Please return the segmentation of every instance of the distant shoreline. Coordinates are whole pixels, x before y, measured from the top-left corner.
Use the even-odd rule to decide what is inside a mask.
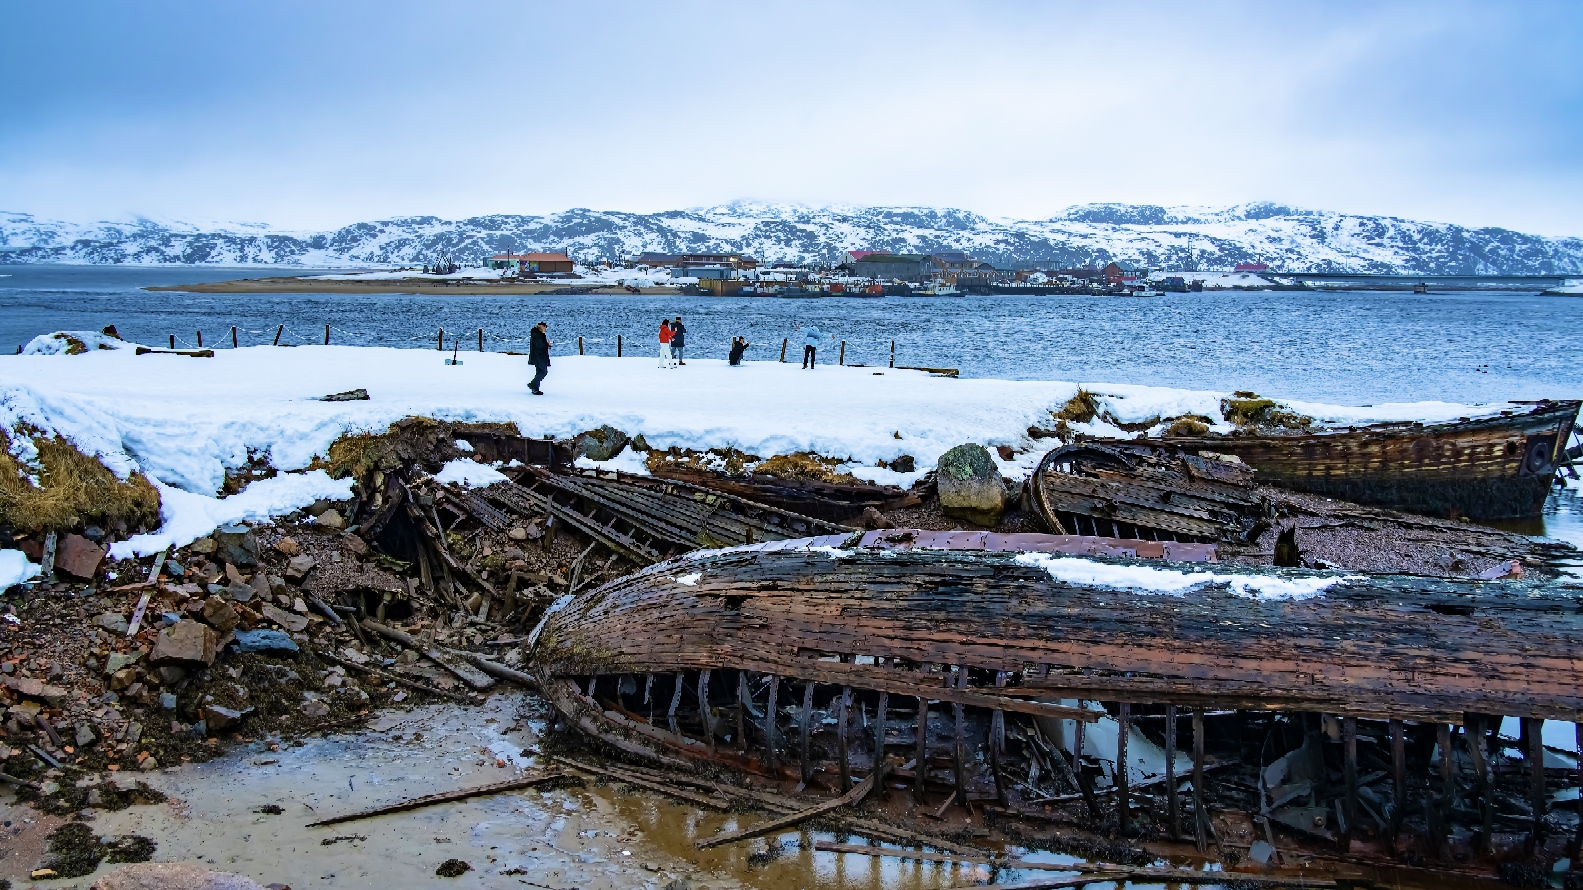
[[[184,284],[148,286],[142,290],[205,293],[326,293],[371,294],[390,293],[424,295],[539,295],[561,292],[574,287],[578,293],[599,294],[627,294],[632,292],[616,285],[580,286],[573,280],[502,284],[443,284],[431,279],[328,280],[288,276]],[[672,287],[649,287],[639,289],[641,294],[674,294],[680,291]]]

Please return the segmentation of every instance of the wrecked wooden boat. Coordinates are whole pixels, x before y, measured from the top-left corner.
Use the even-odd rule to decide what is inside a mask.
[[[1116,444],[1084,443],[1054,448],[1041,460],[1030,480],[1031,500],[1041,521],[1051,532],[1102,535],[1156,540],[1217,541],[1246,536],[1272,515],[1268,501],[1253,489],[1253,471],[1247,465],[1203,456],[1178,449]]]
[[[1279,828],[1294,800],[1305,809],[1283,845],[1323,838],[1355,856],[1450,861],[1450,845],[1545,850],[1550,793],[1562,775],[1545,771],[1539,720],[1583,721],[1583,599],[1577,586],[1244,570],[1059,555],[1082,551],[1080,537],[975,535],[963,550],[930,533],[889,530],[705,551],[665,562],[553,605],[530,637],[530,655],[543,692],[569,723],[624,754],[675,767],[712,763],[846,797],[860,779],[883,776],[886,789],[907,790],[916,808],[979,803],[1005,815],[1071,822],[1051,808],[1071,805],[1128,836],[1135,827],[1216,845],[1229,810],[1264,815]],[[1317,745],[1338,768],[1298,786],[1262,766],[1305,745]],[[1518,717],[1524,729],[1518,759],[1490,736],[1491,714]],[[1147,540],[1132,549],[1197,546]],[[1182,722],[1193,727],[1190,749],[1178,742]],[[1178,781],[1191,773],[1191,792],[1180,796]],[[1333,724],[1335,741],[1310,738]]]
[[[1494,416],[1434,424],[1393,423],[1292,434],[1236,434],[1227,436],[1163,437],[1158,442],[1190,453],[1232,454],[1258,471],[1259,482],[1358,503],[1378,505],[1427,515],[1487,519],[1532,517],[1540,515],[1558,468],[1567,462],[1567,446],[1582,401],[1546,401],[1533,402],[1527,411],[1507,410]]]
[[[788,479],[761,473],[731,475],[681,466],[662,465],[654,469],[654,476],[702,487],[831,522],[844,522],[859,516],[867,507],[883,511],[915,505],[921,501],[917,495],[897,487],[864,482],[829,482],[805,479]]]
[[[1569,545],[1461,522],[1390,511],[1258,484],[1258,473],[1238,460],[1190,453],[1151,441],[1081,443],[1054,449],[1041,460],[1028,482],[1028,498],[1034,514],[1051,533],[1101,533],[1153,540],[1220,542],[1222,558],[1235,563],[1335,568],[1378,573],[1407,573],[1446,577],[1496,577],[1511,572],[1514,560],[1528,569],[1557,574],[1578,563],[1579,553]]]

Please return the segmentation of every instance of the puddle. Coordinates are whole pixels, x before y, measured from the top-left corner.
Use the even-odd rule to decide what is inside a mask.
[[[99,835],[138,833],[157,840],[156,861],[190,861],[297,888],[434,886],[436,869],[449,858],[463,859],[473,868],[445,886],[573,889],[683,887],[699,890],[830,888],[926,890],[987,884],[992,876],[983,867],[890,859],[813,850],[814,841],[865,844],[863,836],[792,830],[774,836],[780,851],[765,857],[772,843],[764,838],[699,852],[695,840],[766,818],[702,810],[642,791],[622,794],[615,785],[515,791],[321,828],[304,828],[307,822],[464,787],[500,782],[541,769],[541,759],[521,752],[537,747],[545,706],[532,694],[496,694],[480,709],[435,706],[383,715],[373,727],[358,734],[305,740],[301,746],[269,751],[263,741],[240,746],[222,759],[139,775],[171,798],[166,803],[98,814],[91,825]],[[18,835],[0,857],[0,874],[22,885],[37,859]],[[9,806],[5,819],[33,818],[29,833],[41,833],[58,823],[27,808]],[[48,887],[84,887],[115,866],[101,865],[95,875]],[[1000,872],[996,883],[1054,873]],[[1029,854],[1028,858],[1048,862],[1074,861],[1054,854]]]

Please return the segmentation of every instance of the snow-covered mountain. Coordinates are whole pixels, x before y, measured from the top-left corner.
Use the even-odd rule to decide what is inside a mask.
[[[444,253],[465,264],[505,250],[566,250],[581,261],[631,257],[643,252],[746,252],[762,260],[833,263],[848,249],[878,249],[902,252],[961,250],[999,266],[1077,267],[1119,260],[1158,269],[1197,271],[1228,269],[1238,262],[1264,262],[1277,271],[1351,272],[1439,275],[1478,274],[1583,274],[1583,238],[1554,239],[1511,231],[1300,209],[1265,202],[1220,209],[1116,204],[1081,204],[1042,221],[992,218],[961,210],[907,207],[820,206],[739,201],[713,207],[645,214],[577,209],[542,216],[494,215],[455,220],[419,216],[358,223],[328,232],[290,232],[257,225],[164,223],[144,220],[79,224],[37,219],[28,214],[0,212],[0,263],[52,263],[266,265],[334,267],[424,263]]]

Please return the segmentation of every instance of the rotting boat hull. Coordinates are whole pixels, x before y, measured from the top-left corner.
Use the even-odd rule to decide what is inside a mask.
[[[1303,435],[1168,437],[1157,440],[1161,445],[1177,447],[1191,453],[1210,452],[1234,455],[1258,471],[1257,482],[1358,503],[1377,505],[1428,515],[1490,519],[1540,516],[1582,402],[1569,400],[1538,402],[1526,413],[1504,412],[1497,416],[1439,424],[1389,424]]]

